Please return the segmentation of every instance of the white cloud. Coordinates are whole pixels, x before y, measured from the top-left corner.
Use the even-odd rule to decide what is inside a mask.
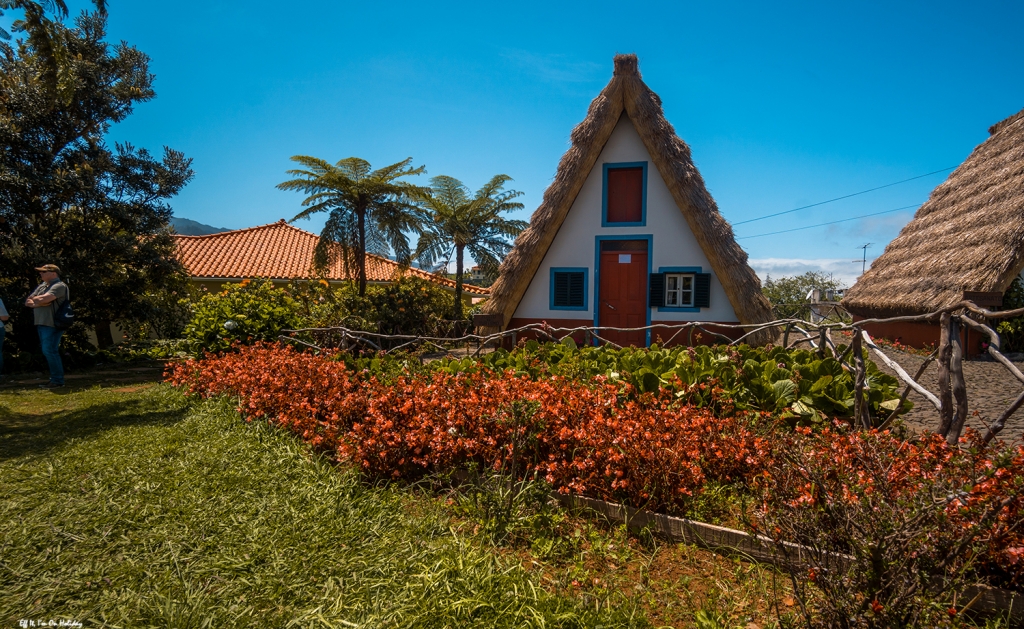
[[[501,53],[503,57],[542,80],[547,82],[563,84],[568,83],[586,83],[600,78],[602,66],[594,62],[586,61],[576,61],[563,54],[540,54],[518,49],[507,49]]]
[[[811,271],[817,271],[832,275],[846,286],[851,287],[861,273],[861,265],[859,260],[855,263],[852,257],[844,259],[829,258],[807,259],[773,258],[751,259],[747,261],[763,281],[770,274],[773,278],[798,275]],[[869,257],[868,262],[868,267],[873,259]]]

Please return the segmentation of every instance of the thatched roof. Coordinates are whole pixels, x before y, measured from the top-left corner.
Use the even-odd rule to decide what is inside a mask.
[[[572,147],[562,156],[554,181],[545,192],[542,203],[532,216],[529,228],[522,233],[501,266],[499,279],[492,287],[492,298],[484,307],[485,312],[504,315],[506,324],[513,315],[578,194],[622,115],[630,119],[722,285],[741,324],[771,321],[771,306],[762,293],[760,281],[747,262],[747,255],[736,242],[731,227],[721,215],[692,160],[689,146],[680,139],[664,116],[660,99],[641,79],[636,54],[614,57],[614,76],[604,89],[591,103],[587,116],[571,133]],[[766,333],[752,341],[759,343],[768,342],[773,336]]]
[[[843,304],[854,313],[863,316],[887,316],[928,313],[961,301],[964,291],[1004,292],[1024,267],[1024,114],[1023,110],[989,128],[990,136],[940,185],[870,268],[846,294]]]

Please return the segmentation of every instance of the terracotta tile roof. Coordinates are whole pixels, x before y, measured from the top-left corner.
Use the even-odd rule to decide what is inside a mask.
[[[290,225],[282,219],[276,223],[202,236],[175,235],[178,258],[194,279],[241,279],[259,277],[274,279],[310,279],[314,250],[319,240],[318,236]],[[373,254],[367,254],[367,280],[373,282],[392,282],[402,269],[396,262]],[[415,268],[407,268],[405,272],[454,290],[455,281]],[[350,279],[341,262],[335,261],[324,278],[335,282]],[[463,292],[474,295],[490,295],[490,289],[464,284]]]

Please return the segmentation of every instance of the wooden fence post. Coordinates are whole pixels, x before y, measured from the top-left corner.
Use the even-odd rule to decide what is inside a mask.
[[[940,317],[940,335],[938,359],[937,363],[938,371],[938,386],[940,405],[939,413],[940,423],[936,433],[944,437],[948,436],[953,416],[953,403],[949,377],[950,365],[952,350],[950,335],[950,324],[951,318],[949,312],[943,312]]]
[[[788,342],[790,331],[793,323],[787,323],[784,329],[782,346],[784,349],[788,347]]]
[[[820,358],[823,359],[826,357],[826,345],[827,341],[826,338],[826,334],[827,328],[823,327],[819,327],[819,336],[817,353]]]
[[[950,364],[951,393],[955,403],[955,416],[947,436],[947,443],[954,445],[958,442],[961,431],[968,416],[968,403],[965,380],[963,373],[963,350],[960,332],[959,317],[955,316],[950,318],[949,332],[951,345]]]
[[[871,424],[864,392],[866,381],[866,370],[862,348],[862,338],[859,329],[854,328],[851,343],[852,356],[854,360],[855,370],[855,397],[854,422],[860,422],[865,429],[871,429]]]

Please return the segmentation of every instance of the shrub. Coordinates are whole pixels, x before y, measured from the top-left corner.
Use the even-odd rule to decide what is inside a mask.
[[[427,280],[406,276],[393,283],[368,286],[365,297],[360,297],[353,282],[334,287],[325,280],[313,282],[293,283],[287,290],[298,302],[302,327],[321,328],[342,326],[350,329],[372,331],[386,334],[441,335],[447,330],[445,318],[451,310],[454,298],[450,292]]]
[[[999,321],[996,328],[1000,336],[1003,351],[1014,352],[1024,352],[1024,317],[1018,317]],[[1010,310],[1024,307],[1024,282],[1017,276],[1005,293],[1003,299],[1002,309]]]
[[[444,323],[454,306],[454,294],[429,281],[414,277],[406,276],[395,282],[371,287],[367,292],[380,332],[386,334],[439,335],[446,332]]]
[[[789,569],[795,592],[809,621],[814,617],[828,626],[845,627],[933,626],[959,612],[951,604],[970,581],[986,575],[1002,585],[1017,585],[1024,559],[1024,531],[1019,530],[1024,508],[1024,445],[1006,451],[950,447],[936,434],[908,442],[887,432],[864,432],[838,428],[815,433],[799,429],[775,442],[775,464],[757,480],[762,506],[751,526],[774,539],[778,548],[796,558],[789,541],[809,547]]]
[[[222,292],[205,294],[194,303],[192,318],[183,332],[191,352],[197,353],[204,351],[217,352],[227,350],[236,342],[247,343],[262,340],[275,340],[283,329],[291,329],[297,327],[300,321],[297,315],[298,305],[284,290],[275,288],[270,281],[262,279],[244,281],[238,284],[224,284]]]

